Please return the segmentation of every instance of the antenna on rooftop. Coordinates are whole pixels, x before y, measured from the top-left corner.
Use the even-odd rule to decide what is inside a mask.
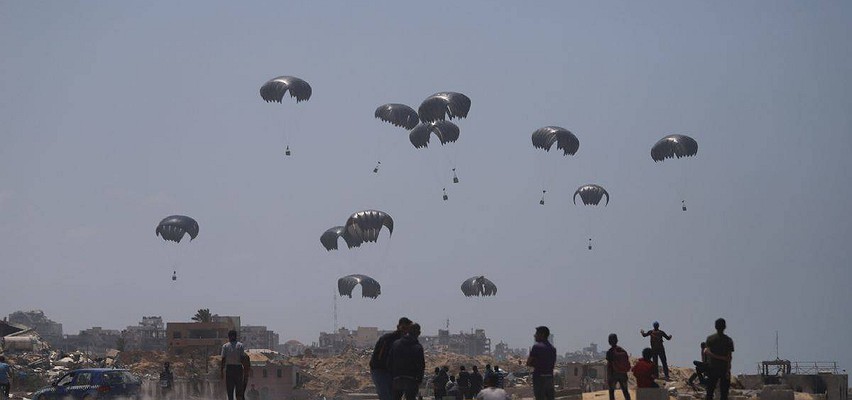
[[[779,352],[779,335],[777,329],[776,331],[775,345],[776,349],[776,359],[780,359]]]
[[[451,319],[447,318],[446,323],[446,329],[449,330],[450,320]]]

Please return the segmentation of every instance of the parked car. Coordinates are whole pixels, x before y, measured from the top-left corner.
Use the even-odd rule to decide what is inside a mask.
[[[40,389],[33,394],[33,400],[47,400],[84,399],[88,400],[101,399],[140,399],[141,385],[141,380],[127,370],[121,369],[91,368],[71,371],[63,375],[50,386]]]

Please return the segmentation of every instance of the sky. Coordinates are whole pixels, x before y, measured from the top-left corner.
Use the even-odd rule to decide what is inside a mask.
[[[536,325],[549,325],[560,353],[605,341],[612,331],[631,354],[639,354],[648,341],[638,333],[656,321],[673,337],[666,349],[672,365],[690,366],[717,317],[725,317],[735,343],[734,370],[753,373],[759,361],[774,358],[777,331],[781,358],[797,361],[837,361],[844,370],[852,366],[850,269],[852,141],[852,3],[842,1],[466,2],[208,2],[0,1],[0,315],[39,308],[71,333],[94,326],[121,330],[148,315],[161,315],[168,321],[187,321],[200,307],[275,330],[283,340],[317,341],[319,332],[333,329],[336,278],[353,272],[371,275],[383,285],[379,299],[337,297],[338,326],[391,328],[401,315],[420,322],[426,335],[448,326],[454,332],[483,328],[493,341],[528,348]],[[456,121],[462,131],[457,143],[417,150],[407,141],[407,132],[372,117],[376,106],[401,102],[416,108],[424,98],[438,91],[461,91],[473,100],[468,118]],[[360,249],[328,252],[318,243],[321,232],[363,209],[386,210],[395,220],[394,234]],[[283,74],[309,81],[314,93],[308,102],[264,103],[257,92],[262,83]],[[575,157],[533,149],[530,133],[546,125],[564,126],[580,139]],[[653,163],[649,149],[661,137],[675,133],[691,135],[700,143],[697,157]],[[198,238],[175,245],[154,235],[157,222],[170,214],[190,215],[201,224]],[[586,182],[604,185],[612,197],[607,207],[574,206],[570,195]],[[459,288],[464,279],[483,274],[499,287],[495,298],[465,298]],[[460,183],[450,183],[451,167],[457,168]],[[538,205],[543,189],[548,189],[545,206]]]

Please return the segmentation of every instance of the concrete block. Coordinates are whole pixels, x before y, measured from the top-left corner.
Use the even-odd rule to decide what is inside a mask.
[[[761,392],[759,396],[759,400],[795,400],[795,395],[792,389],[785,389],[777,386],[781,385],[767,385]]]
[[[668,400],[668,390],[664,388],[641,388],[636,390],[636,400]]]

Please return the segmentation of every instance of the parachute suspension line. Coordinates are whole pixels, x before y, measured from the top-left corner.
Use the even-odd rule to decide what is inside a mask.
[[[545,198],[546,190],[542,190],[542,196],[539,203],[540,205],[544,205],[545,203]]]
[[[453,183],[457,184],[459,181],[458,177],[456,173],[456,168],[452,168],[453,176]]]
[[[177,275],[176,271],[178,268],[178,263],[180,251],[180,248],[179,243],[175,243],[175,249],[173,253],[172,261],[173,273],[172,278],[171,276],[172,281],[176,281],[177,279]]]

